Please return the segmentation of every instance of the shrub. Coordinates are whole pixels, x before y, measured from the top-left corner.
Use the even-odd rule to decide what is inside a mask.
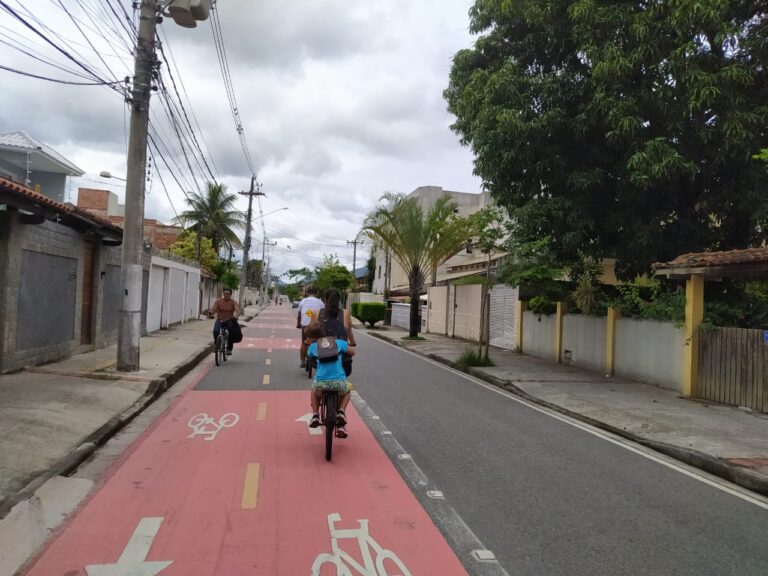
[[[485,367],[494,366],[493,362],[490,358],[484,357],[477,353],[475,350],[467,348],[458,359],[456,362],[459,366],[466,367],[474,366],[475,367]]]
[[[359,311],[359,302],[355,302],[350,304],[350,312],[353,317],[359,320],[360,320]]]
[[[540,315],[548,315],[553,314],[556,310],[556,303],[552,301],[549,297],[542,295],[540,296],[536,296],[530,299],[528,303],[529,310],[535,314]]]
[[[357,314],[355,317],[365,324],[369,324],[371,328],[376,324],[374,323],[385,320],[386,312],[386,304],[381,302],[361,302],[357,304]]]

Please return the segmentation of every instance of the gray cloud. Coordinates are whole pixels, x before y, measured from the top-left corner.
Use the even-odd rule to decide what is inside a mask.
[[[291,209],[267,216],[263,222],[270,238],[278,241],[272,257],[277,270],[320,262],[324,253],[335,252],[348,265],[353,252],[344,243],[353,238],[384,190],[408,192],[421,185],[440,185],[452,190],[479,191],[479,182],[472,174],[472,157],[448,128],[451,121],[442,97],[453,53],[472,42],[467,31],[469,0],[392,0],[382,3],[350,3],[346,0],[259,2],[248,0],[224,0],[218,6],[241,117],[249,147],[267,195],[263,201],[264,213],[286,205]],[[124,103],[106,88],[60,86],[0,73],[0,130],[23,129],[60,150],[95,178],[101,169],[125,174]],[[167,37],[166,53],[173,53],[185,88],[219,177],[233,191],[247,189],[250,178],[231,117],[208,21],[191,30],[181,29],[166,18],[161,38]],[[59,8],[42,0],[30,0],[25,6],[74,45],[95,66],[103,67]],[[188,172],[180,146],[162,111],[157,94],[152,102],[157,129],[171,150],[166,155],[176,172]],[[174,211],[155,175],[151,194],[146,199],[146,216],[169,221]],[[0,45],[0,62],[46,75],[67,76]],[[133,65],[112,55],[112,46],[127,53],[113,37],[109,44],[94,34],[92,38],[119,78]],[[183,210],[184,198],[181,189],[157,158],[158,165],[176,210]],[[0,25],[17,28],[4,14],[0,14]],[[182,188],[191,189],[191,179],[180,174]],[[261,222],[256,223],[255,236],[261,236]],[[47,51],[59,63],[64,59]]]

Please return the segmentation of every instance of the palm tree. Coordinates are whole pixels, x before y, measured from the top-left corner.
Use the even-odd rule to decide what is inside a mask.
[[[385,193],[380,200],[384,203],[368,214],[364,223],[363,230],[373,242],[388,248],[397,262],[408,275],[411,304],[409,337],[418,336],[419,326],[418,316],[420,295],[425,279],[425,274],[454,254],[467,241],[467,229],[466,220],[455,215],[456,203],[447,194],[438,199],[430,211],[425,214],[421,206],[416,198],[408,198],[401,194]]]
[[[176,221],[198,233],[198,238],[204,236],[210,239],[213,247],[217,254],[222,247],[232,248],[241,246],[241,242],[235,230],[242,228],[245,224],[245,215],[234,207],[238,195],[228,193],[226,185],[208,182],[205,190],[202,194],[191,192],[186,200],[188,209],[180,214]]]

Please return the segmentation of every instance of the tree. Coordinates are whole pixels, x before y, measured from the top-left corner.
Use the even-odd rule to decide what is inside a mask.
[[[288,297],[290,301],[295,301],[299,299],[301,292],[297,284],[285,284],[282,288],[284,294]]]
[[[376,262],[375,253],[372,251],[370,256],[367,261],[366,292],[373,292],[373,284],[375,280],[376,268],[377,263]]]
[[[316,267],[316,286],[320,294],[333,287],[343,293],[351,287],[354,283],[354,278],[351,272],[339,262],[337,255],[325,255],[322,263]]]
[[[220,249],[224,247],[229,249],[230,257],[233,247],[241,247],[241,242],[236,231],[244,227],[245,223],[245,217],[243,213],[235,208],[237,195],[228,193],[225,185],[208,182],[204,194],[192,192],[187,196],[186,203],[189,208],[178,216],[177,222],[197,232],[201,232],[202,237],[210,238],[214,249],[218,254]]]
[[[489,205],[471,215],[468,220],[474,237],[472,242],[473,246],[486,256],[486,276],[482,292],[479,346],[479,355],[488,358],[489,350],[489,331],[490,305],[488,292],[491,288],[491,264],[493,256],[504,250],[503,242],[508,234],[509,225],[503,209],[494,205]]]
[[[257,288],[261,287],[263,279],[263,261],[256,259],[252,259],[248,261],[246,275],[246,281],[248,286]]]
[[[516,240],[525,243],[548,237],[558,265],[567,265],[584,258],[618,257],[617,272],[626,279],[648,270],[653,261],[666,261],[686,251],[736,248],[765,241],[768,175],[751,156],[766,144],[768,59],[764,7],[755,1],[699,0],[672,3],[577,0],[477,0],[470,12],[470,30],[479,35],[474,48],[460,51],[455,56],[445,97],[456,120],[452,128],[476,154],[475,169],[498,203],[510,209]]]
[[[468,229],[466,220],[456,215],[454,211],[458,205],[446,194],[437,200],[431,210],[425,213],[417,199],[400,194],[386,193],[381,198],[382,204],[371,212],[366,218],[363,229],[374,242],[389,249],[395,259],[408,276],[411,304],[409,337],[417,337],[419,329],[419,301],[426,274],[457,251],[468,240]]]
[[[169,251],[174,254],[192,260],[198,261],[200,265],[212,271],[219,259],[215,250],[213,249],[211,240],[207,238],[202,238],[200,242],[200,255],[199,260],[196,256],[198,249],[197,235],[195,231],[187,230],[170,246]]]

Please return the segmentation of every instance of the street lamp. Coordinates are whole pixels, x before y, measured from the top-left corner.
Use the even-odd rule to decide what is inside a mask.
[[[124,182],[128,181],[124,178],[117,176],[112,175],[109,171],[101,171],[99,175],[100,177],[108,179],[115,179],[120,180]]]
[[[271,211],[265,214],[258,216],[258,217],[254,219],[257,220],[280,211],[288,210],[290,208],[286,207],[282,207]]]

